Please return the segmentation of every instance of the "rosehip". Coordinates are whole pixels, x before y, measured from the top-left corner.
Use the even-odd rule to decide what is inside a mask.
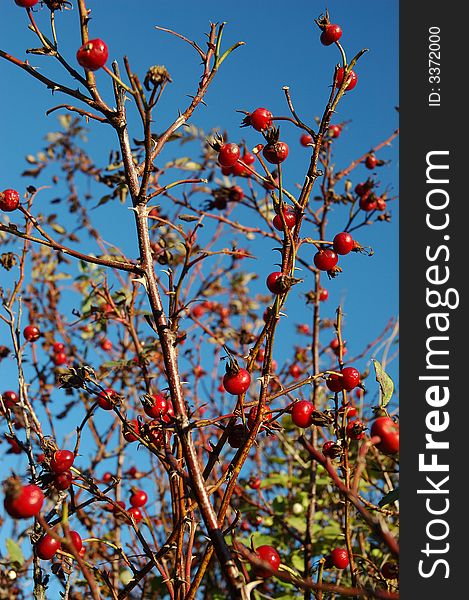
[[[339,569],[345,569],[349,564],[349,556],[347,550],[342,548],[335,548],[330,555],[330,559],[333,566]]]
[[[38,340],[40,336],[40,331],[38,327],[34,325],[29,325],[24,328],[23,333],[25,339],[29,342],[34,342]]]
[[[348,91],[352,90],[356,86],[358,79],[358,78],[356,74],[353,70],[348,73],[347,77],[349,81],[348,85],[346,86],[345,90]],[[337,76],[337,84],[339,88],[342,84],[344,79],[344,75],[345,73],[343,68],[342,67],[338,69]]]
[[[52,348],[54,353],[58,354],[59,353],[64,352],[65,348],[65,346],[63,343],[59,342],[55,342]]]
[[[130,507],[127,512],[130,516],[137,524],[142,521],[143,517],[143,515],[141,511],[138,507]]]
[[[14,407],[19,401],[19,397],[17,393],[13,391],[9,390],[2,393],[2,397],[5,407],[10,409]]]
[[[347,232],[341,232],[336,234],[333,240],[333,247],[335,252],[340,255],[345,255],[349,253],[353,249],[354,245],[354,241],[351,235]]]
[[[15,4],[19,6],[19,7],[30,8],[34,6],[38,3],[38,0],[15,0]]]
[[[319,301],[326,301],[328,298],[329,294],[328,290],[324,288],[320,288],[319,293]]]
[[[331,249],[320,249],[315,255],[313,259],[316,267],[320,270],[325,271],[329,271],[337,265],[338,261],[338,257],[336,253]]]
[[[56,474],[62,473],[70,469],[74,462],[75,457],[74,453],[68,450],[61,450],[56,451],[53,456],[49,464],[50,470]]]
[[[94,71],[104,66],[108,58],[108,50],[107,46],[103,40],[97,38],[88,41],[79,48],[76,55],[78,63],[87,70]]]
[[[150,400],[145,398],[143,402],[143,407],[146,414],[150,417],[154,419],[162,417],[167,411],[169,407],[168,400],[164,397],[160,395],[152,395]]]
[[[227,440],[229,444],[232,448],[240,448],[245,440],[247,435],[247,430],[243,424],[238,424],[233,427],[230,432]]]
[[[353,419],[347,424],[346,431],[347,435],[350,439],[357,440],[362,440],[365,436],[365,427],[362,421],[358,419]]]
[[[264,561],[268,563],[271,568],[274,572],[278,570],[281,560],[279,555],[276,549],[269,545],[263,545],[256,548],[256,553],[259,558]],[[265,568],[259,567],[255,567],[255,573],[257,577],[266,578],[271,576],[272,572]]]
[[[291,417],[294,424],[299,427],[304,428],[312,426],[312,413],[316,410],[314,406],[310,401],[303,400],[294,404],[291,410]]]
[[[60,541],[55,539],[49,534],[45,534],[37,543],[35,547],[37,556],[43,560],[50,560],[54,557],[56,553],[61,547]]]
[[[367,168],[371,170],[375,168],[377,166],[378,160],[374,154],[369,154],[366,159],[365,162],[366,169]]]
[[[7,485],[4,501],[4,507],[7,513],[13,518],[18,519],[29,518],[38,514],[42,507],[44,500],[44,493],[37,485],[31,484],[24,486],[15,482]]]
[[[288,145],[284,142],[279,141],[268,143],[263,149],[263,156],[269,163],[274,164],[280,164],[287,158],[289,151]]]
[[[289,230],[296,226],[297,221],[297,217],[295,212],[289,207],[286,207],[282,210],[286,226]],[[280,214],[277,214],[273,220],[273,226],[278,230],[283,232],[284,228]]]
[[[134,489],[130,497],[130,502],[131,506],[138,508],[142,507],[143,506],[147,503],[148,497],[147,493],[143,490],[138,489]]]
[[[375,445],[379,450],[386,454],[395,454],[399,452],[399,424],[395,422],[389,417],[382,416],[376,419],[372,424],[370,433],[372,437],[379,436],[382,440]]]
[[[301,145],[306,147],[313,143],[313,139],[311,135],[307,133],[303,133],[300,138],[300,143]]]
[[[324,46],[328,46],[338,41],[342,35],[342,30],[340,26],[336,24],[328,24],[323,30],[320,37],[320,41]]]
[[[63,491],[68,489],[71,487],[73,480],[73,475],[70,469],[55,475],[53,481],[54,487],[58,490]]]
[[[123,434],[123,437],[129,442],[133,442],[138,439],[135,435],[135,433],[140,434],[140,426],[138,420],[134,419],[129,422],[125,427]]]
[[[108,388],[100,392],[97,398],[97,402],[100,407],[104,410],[108,411],[113,409],[115,403],[111,400],[118,395],[116,391],[112,388]]]
[[[331,137],[334,138],[338,138],[340,135],[342,131],[342,130],[341,126],[337,125],[331,125],[328,130]]]
[[[221,146],[218,155],[218,160],[219,164],[223,167],[233,167],[237,162],[240,157],[240,150],[238,145],[233,143],[226,143]]]
[[[273,115],[268,109],[264,108],[256,108],[252,113],[248,114],[243,122],[246,125],[251,125],[255,130],[260,131],[268,128],[272,126],[272,119]]]
[[[360,373],[356,368],[352,367],[345,367],[342,371],[342,386],[344,390],[348,391],[352,390],[360,384]]]
[[[52,360],[56,366],[60,366],[65,364],[68,362],[68,358],[66,354],[63,352],[57,352],[59,353],[55,353],[52,357]]]
[[[266,280],[266,284],[269,290],[274,294],[281,294],[285,291],[284,287],[284,283],[282,279],[283,273],[281,272],[274,272],[268,275]]]
[[[11,189],[7,189],[0,193],[0,210],[7,212],[11,212],[18,208],[20,202],[20,198],[19,193],[15,190]]]
[[[245,369],[242,368],[237,371],[231,370],[227,371],[223,378],[223,386],[225,390],[229,393],[233,395],[239,395],[245,393],[249,388],[251,381],[251,376],[249,372]]]

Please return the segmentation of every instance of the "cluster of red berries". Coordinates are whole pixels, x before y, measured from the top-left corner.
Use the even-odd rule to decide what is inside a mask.
[[[359,183],[355,186],[355,192],[359,198],[359,207],[363,210],[367,212],[374,210],[385,211],[387,206],[386,199],[386,195],[378,196],[373,192],[374,183],[370,178],[367,181]]]
[[[334,277],[341,270],[337,266],[339,258],[339,255],[348,255],[352,250],[356,251],[362,248],[352,237],[349,232],[341,232],[336,234],[333,240],[332,248],[320,248],[314,256],[313,261],[317,269],[321,271],[327,271],[330,277]]]
[[[138,419],[132,419],[126,424],[123,432],[123,436],[126,441],[131,443],[138,440],[137,436],[144,437],[151,443],[158,448],[163,446],[165,435],[164,424],[170,424],[173,420],[175,415],[173,406],[171,400],[159,394],[143,396],[142,403],[145,412],[152,420],[148,422],[144,422]],[[110,388],[104,391],[100,406],[106,410],[111,410],[115,403],[111,398],[118,396],[115,391]],[[98,404],[100,400],[98,396]]]
[[[62,366],[68,362],[68,358],[65,352],[65,345],[60,342],[55,342],[52,347],[53,352],[52,357],[53,362],[57,366]]]
[[[46,534],[42,536],[35,546],[35,551],[38,557],[43,560],[51,560],[62,547],[62,543],[59,536],[55,537],[47,532]],[[68,536],[74,549],[80,556],[84,556],[85,550],[81,536],[74,530],[68,532]],[[66,543],[66,550],[70,550],[70,543]]]
[[[57,449],[52,455],[50,459],[43,461],[49,472],[52,479],[53,486],[60,491],[64,491],[70,488],[73,482],[73,474],[71,470],[75,457],[74,453],[68,450],[62,449]]]

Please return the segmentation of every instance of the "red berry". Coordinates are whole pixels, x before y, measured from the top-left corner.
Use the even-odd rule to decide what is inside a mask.
[[[56,553],[61,547],[60,541],[55,539],[49,534],[45,534],[37,543],[35,547],[37,556],[43,560],[50,560],[54,557]]]
[[[345,255],[349,253],[353,249],[354,245],[354,241],[351,235],[347,232],[341,232],[336,234],[333,240],[333,247],[335,252],[340,255]]]
[[[123,436],[128,442],[133,442],[137,440],[138,438],[133,434],[138,433],[136,434],[140,435],[140,427],[139,423],[137,419],[134,419],[129,422],[125,427],[124,431]]]
[[[97,402],[100,407],[104,410],[112,410],[115,404],[112,400],[114,397],[118,395],[116,391],[110,387],[105,390],[100,392],[97,398]]]
[[[335,548],[330,555],[330,559],[334,567],[341,569],[345,569],[349,564],[349,556],[347,550],[342,548]]]
[[[327,441],[323,444],[322,451],[323,455],[326,457],[334,458],[338,456],[341,452],[341,449],[339,445],[332,441]]]
[[[353,419],[347,424],[346,431],[348,437],[354,440],[362,440],[365,436],[365,427],[362,421],[358,419]]]
[[[283,210],[284,220],[288,229],[292,229],[296,225],[297,221],[296,213],[289,207],[285,207]],[[283,231],[284,229],[281,217],[278,213],[273,220],[273,225],[278,231]]]
[[[37,485],[31,484],[24,486],[14,481],[11,485],[7,485],[4,501],[4,507],[7,513],[13,518],[18,519],[29,518],[38,514],[42,507],[44,500],[44,495],[42,491]]]
[[[340,26],[336,24],[328,24],[323,30],[320,37],[320,41],[324,46],[328,46],[338,41],[342,35],[342,30]]]
[[[345,391],[350,391],[357,387],[360,383],[360,374],[358,370],[353,367],[345,367],[342,371],[342,386]]]
[[[60,366],[65,364],[68,362],[68,358],[66,354],[63,352],[58,352],[51,357],[53,361],[56,366]]]
[[[336,337],[329,343],[329,348],[333,351],[336,356],[339,356],[339,341]],[[342,355],[343,355],[347,353],[347,348],[344,347],[346,342],[345,343],[345,339],[342,344]]]
[[[385,211],[387,206],[386,200],[382,197],[376,197],[375,208],[380,211]]]
[[[112,473],[108,472],[105,472],[102,477],[102,481],[103,483],[107,483],[111,482],[113,477]]]
[[[298,364],[294,363],[295,364],[290,365],[289,369],[289,373],[293,378],[298,379],[300,376],[302,372],[302,370],[300,366]]]
[[[132,517],[136,524],[142,521],[143,517],[143,515],[141,511],[138,507],[132,507],[127,510],[128,514]]]
[[[250,125],[258,131],[261,131],[268,128],[272,126],[272,119],[273,115],[268,109],[264,108],[258,108],[248,115],[245,120],[245,124]]]
[[[24,328],[23,333],[25,339],[29,342],[34,342],[38,340],[41,334],[39,329],[37,326],[33,325],[29,325]]]
[[[395,454],[399,452],[399,424],[395,422],[389,417],[382,416],[376,419],[371,425],[371,437],[378,436],[382,439],[376,446],[379,450],[386,454]]]
[[[247,151],[246,151],[241,158],[241,159],[245,164],[250,166],[250,165],[254,164],[256,159],[255,155]]]
[[[303,133],[300,138],[300,143],[301,145],[306,147],[311,144],[313,143],[313,139],[311,135],[307,133]]]
[[[10,409],[14,407],[19,401],[19,397],[17,393],[13,391],[9,390],[2,393],[2,397],[5,407]]]
[[[218,160],[219,164],[223,167],[233,167],[237,162],[240,157],[240,150],[239,146],[233,143],[227,143],[222,145],[219,151],[218,156]]]
[[[366,181],[361,183],[358,183],[355,188],[355,193],[359,196],[363,196],[369,192],[370,188]]]
[[[320,270],[324,271],[328,271],[332,269],[337,265],[338,261],[338,257],[336,253],[331,249],[320,249],[315,255],[313,259],[316,267]]]
[[[69,536],[74,547],[77,552],[79,553],[83,547],[83,545],[81,537],[76,531],[69,531]]]
[[[65,346],[63,343],[59,342],[55,342],[53,345],[52,350],[53,348],[53,352],[57,354],[62,352],[65,350]]]
[[[73,480],[73,475],[71,470],[67,470],[63,472],[55,475],[53,481],[54,487],[58,490],[63,491],[70,488],[72,484]]]
[[[238,424],[233,427],[230,432],[227,440],[229,444],[232,448],[240,448],[245,440],[247,435],[247,430],[243,424]]]
[[[281,272],[273,272],[267,277],[266,282],[267,288],[274,294],[281,294],[285,291],[282,279],[283,273]]]
[[[247,425],[250,430],[253,429],[257,416],[258,406],[254,406],[249,410],[247,421]],[[272,412],[270,408],[264,406],[262,417],[262,422],[269,421],[272,416]]]
[[[326,384],[329,389],[333,392],[339,392],[343,390],[342,380],[341,376],[335,373],[331,373],[328,377],[326,381]]]
[[[18,208],[20,202],[20,198],[19,193],[15,190],[11,189],[7,189],[0,193],[0,210],[7,212],[11,212]]]
[[[38,0],[15,0],[15,4],[21,7],[28,8],[32,7],[37,4]]]
[[[100,341],[100,346],[102,350],[106,352],[110,352],[112,350],[113,346],[112,342],[109,339],[105,338]]]
[[[340,136],[342,129],[342,127],[338,125],[332,125],[330,126],[329,127],[329,133],[332,138],[337,138]]]
[[[233,395],[239,395],[245,393],[249,388],[251,381],[251,377],[249,372],[246,369],[242,368],[237,371],[229,371],[224,375],[223,382],[223,386],[225,390],[229,393]]]
[[[138,508],[142,507],[143,506],[147,503],[148,497],[146,492],[142,490],[138,489],[134,489],[130,497],[130,502],[131,506]]]
[[[368,212],[377,208],[377,199],[375,195],[375,194],[368,193],[360,197],[359,206],[362,210],[364,210]]]
[[[299,427],[304,428],[312,426],[312,413],[316,410],[314,406],[310,401],[302,400],[293,405],[291,412],[291,417],[294,424]]]
[[[233,174],[233,172],[232,167],[221,167],[221,171],[223,175],[228,176]]]
[[[75,457],[74,453],[68,450],[57,450],[54,454],[49,464],[50,470],[56,474],[62,473],[70,469],[73,464]]]
[[[256,551],[258,558],[268,563],[271,568],[274,572],[278,570],[281,560],[279,555],[276,549],[269,545],[262,545],[257,548]],[[265,568],[259,567],[255,567],[255,573],[257,577],[266,578],[271,576],[272,572]]]
[[[329,294],[328,290],[324,288],[320,288],[319,293],[319,301],[326,301],[328,298]]]
[[[374,154],[369,154],[366,159],[365,162],[366,169],[367,168],[371,170],[375,168],[377,166],[378,160]]]
[[[347,76],[349,82],[345,90],[348,91],[352,90],[356,85],[358,80],[356,73],[355,73],[352,69]],[[337,84],[339,88],[342,84],[344,79],[344,70],[342,67],[338,69],[337,76]]]
[[[261,479],[258,477],[251,477],[248,482],[248,486],[252,489],[254,489],[256,490],[260,488],[261,484]]]
[[[161,420],[165,423],[171,423],[175,416],[174,409],[171,401],[169,399],[168,402],[168,408],[166,412],[161,418]]]
[[[104,66],[108,58],[108,50],[107,46],[103,40],[98,38],[96,39],[90,40],[81,46],[77,52],[76,57],[79,64],[87,70],[94,71]]]
[[[381,572],[382,576],[386,579],[397,579],[399,574],[399,568],[397,563],[392,561],[391,561],[384,563],[381,568]]]
[[[288,145],[284,142],[279,141],[268,143],[263,149],[263,155],[268,162],[272,164],[280,164],[287,158],[289,151]]]
[[[150,417],[156,419],[162,417],[167,412],[169,407],[168,400],[164,397],[160,395],[152,395],[151,399],[145,398],[143,402],[143,407],[146,414]]]
[[[357,408],[347,403],[339,408],[339,413],[340,415],[344,413],[345,411],[347,419],[350,419],[358,414]]]
[[[240,202],[244,197],[244,192],[242,188],[238,185],[235,185],[230,188],[229,192],[230,196],[230,200],[234,202]]]
[[[231,167],[232,171],[231,175],[238,176],[248,176],[249,172],[244,165],[243,165],[238,161]],[[242,160],[241,158],[240,156],[240,160]]]

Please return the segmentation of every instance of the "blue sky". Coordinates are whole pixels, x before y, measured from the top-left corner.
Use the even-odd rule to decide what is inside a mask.
[[[286,11],[285,2],[255,3],[249,2],[223,3],[210,1],[177,3],[145,0],[130,4],[123,0],[89,0],[88,5],[92,10],[90,37],[102,37],[108,44],[111,58],[121,61],[124,54],[128,54],[132,67],[143,77],[147,67],[154,63],[167,65],[174,82],[167,89],[160,108],[161,129],[186,104],[186,95],[194,92],[199,72],[198,58],[190,48],[178,40],[155,30],[154,25],[172,28],[203,44],[209,21],[226,21],[225,45],[241,40],[247,42],[223,66],[206,98],[208,106],[197,110],[192,121],[205,130],[219,126],[235,138],[247,133],[239,128],[240,116],[235,109],[250,109],[267,104],[275,114],[287,114],[282,86],[289,85],[298,113],[307,121],[320,114],[327,99],[332,72],[340,57],[335,47],[322,47],[314,20],[327,7],[321,2],[291,1]],[[341,41],[350,57],[361,48],[370,48],[356,67],[360,83],[340,104],[336,120],[351,121],[335,145],[335,161],[340,168],[385,138],[397,127],[398,117],[394,107],[398,105],[398,1],[381,2],[333,0],[327,4],[333,22],[340,23],[344,33]],[[375,255],[369,260],[355,255],[349,259],[356,267],[348,269],[329,285],[331,311],[342,301],[347,317],[347,334],[357,351],[383,328],[389,317],[397,313],[398,283],[398,207],[396,201],[391,206],[393,223],[379,224],[356,233],[360,242],[375,249]],[[0,168],[1,186],[23,189],[28,182],[19,177],[25,166],[24,155],[39,151],[46,131],[58,129],[56,116],[43,117],[47,109],[64,101],[60,95],[54,96],[19,70],[2,60],[0,68],[4,92],[0,97],[0,136],[4,143]],[[28,30],[25,13],[12,2],[4,1],[0,26],[1,48],[24,58],[24,48],[37,46],[35,36]],[[298,132],[283,126],[283,136],[292,149],[284,175],[290,185],[301,182],[308,159],[305,151],[298,146]],[[76,28],[77,10],[56,13],[62,53],[74,63],[79,41]],[[398,142],[394,144],[380,153],[380,157],[393,162],[379,170],[379,180],[397,196]],[[109,241],[121,241],[128,213],[122,208],[110,225],[104,209],[94,212],[97,226],[103,227]],[[105,160],[114,142],[111,129],[91,125],[89,138],[94,157]],[[49,59],[30,55],[29,60],[44,72],[57,74],[65,84],[71,81]],[[352,179],[354,184],[368,176],[369,172],[361,165]],[[332,225],[340,231],[345,216],[332,216]],[[110,91],[111,87],[104,73],[98,73],[98,82]],[[38,23],[46,24],[48,9],[42,9],[37,16]],[[260,253],[272,258],[271,250],[263,248]],[[260,273],[260,281],[264,281],[268,271]],[[254,144],[260,140],[245,135]],[[131,132],[138,138],[140,129]]]

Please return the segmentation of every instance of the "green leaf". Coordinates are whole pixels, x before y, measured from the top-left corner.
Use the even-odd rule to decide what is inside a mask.
[[[399,488],[395,488],[389,492],[379,501],[378,506],[381,507],[391,504],[399,499]]]
[[[379,384],[380,388],[380,398],[379,405],[381,408],[385,408],[389,402],[392,396],[394,389],[394,384],[392,380],[388,374],[384,371],[379,361],[372,359],[373,364],[375,369],[376,376],[376,380]]]
[[[24,564],[24,557],[22,551],[20,547],[16,542],[9,538],[6,541],[6,546],[9,557],[12,563],[16,563],[21,566]]]

